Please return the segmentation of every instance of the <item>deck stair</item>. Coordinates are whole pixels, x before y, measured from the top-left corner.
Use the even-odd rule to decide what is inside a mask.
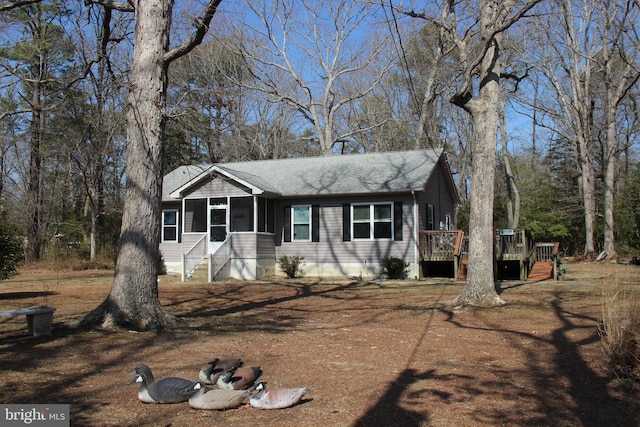
[[[464,258],[461,262],[460,269],[459,268],[458,274],[457,281],[465,282],[467,277],[468,263],[468,258]]]
[[[202,282],[208,282],[208,259],[206,258],[199,263],[187,278],[189,281]]]
[[[532,282],[541,281],[546,280],[553,279],[553,262],[549,261],[537,261],[533,266],[527,278],[527,281]]]

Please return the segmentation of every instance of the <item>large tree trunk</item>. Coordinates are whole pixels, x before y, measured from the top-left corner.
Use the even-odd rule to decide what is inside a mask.
[[[41,215],[41,207],[42,203],[41,190],[41,172],[42,162],[41,155],[43,116],[41,109],[41,97],[39,79],[39,75],[33,82],[31,106],[32,112],[32,117],[30,127],[30,157],[29,178],[27,196],[28,222],[29,220],[28,235],[28,242],[27,253],[30,261],[36,261],[40,259],[42,250]]]
[[[42,190],[41,180],[42,156],[41,151],[45,116],[43,112],[43,92],[44,88],[42,83],[45,78],[47,56],[38,56],[35,62],[31,67],[31,96],[30,107],[32,116],[30,126],[30,160],[27,199],[28,230],[27,253],[29,260],[40,260],[42,254],[43,240],[41,225],[42,201]],[[33,43],[43,43],[43,37],[41,8],[37,7],[34,12],[34,16],[31,25],[31,35]]]
[[[469,228],[470,232],[469,243],[469,259],[467,281],[462,292],[454,301],[454,305],[495,306],[505,304],[495,290],[493,252],[494,246],[493,214],[494,186],[496,158],[497,124],[498,117],[497,104],[497,82],[490,84],[496,88],[485,87],[476,101],[476,106],[472,108],[474,122],[476,126],[476,136],[472,147],[470,213]]]
[[[607,253],[607,257],[615,257],[616,253],[615,249],[614,222],[614,214],[616,163],[618,151],[618,145],[616,139],[616,103],[609,94],[607,113],[607,153],[604,186],[604,242],[603,251]]]
[[[596,210],[595,205],[595,173],[593,163],[593,157],[590,151],[590,144],[586,142],[586,138],[582,138],[579,136],[577,161],[579,166],[582,197],[583,201],[585,230],[585,237],[584,256],[589,257],[595,253],[594,237],[595,215]]]
[[[493,220],[494,184],[495,177],[500,88],[499,84],[500,66],[498,44],[500,39],[499,35],[492,37],[492,30],[497,15],[498,3],[494,1],[481,2],[481,39],[491,40],[480,67],[480,86],[477,98],[462,97],[457,99],[457,103],[471,114],[475,125],[476,136],[472,144],[470,225],[468,279],[462,292],[454,301],[454,305],[494,306],[503,305],[504,301],[500,298],[495,289],[493,252],[494,242]]]
[[[110,293],[103,303],[83,319],[80,325],[109,328],[120,326],[143,330],[174,326],[178,320],[163,309],[159,301],[157,281],[161,210],[160,206],[162,182],[162,156],[164,136],[164,109],[166,98],[167,68],[164,59],[168,46],[172,1],[139,0],[136,6],[136,23],[127,120],[127,144],[128,152],[126,172],[127,177],[124,207],[118,254],[114,279]]]

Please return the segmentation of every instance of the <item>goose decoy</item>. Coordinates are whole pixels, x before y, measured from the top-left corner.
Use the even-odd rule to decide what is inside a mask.
[[[249,397],[255,388],[255,386],[246,390],[230,390],[208,389],[202,384],[198,382],[194,388],[197,391],[189,397],[188,401],[190,406],[195,409],[212,410],[223,410],[237,408],[241,406],[247,397]]]
[[[239,367],[229,369],[228,371],[221,374],[218,378],[216,383],[219,388],[225,390],[243,390],[251,387],[262,374],[260,367]]]
[[[299,402],[304,395],[308,394],[310,391],[307,387],[295,388],[275,388],[267,390],[265,382],[259,382],[255,389],[259,391],[250,398],[250,406],[261,409],[279,409],[291,407]]]
[[[215,384],[219,376],[223,373],[234,367],[240,367],[244,364],[241,359],[221,359],[216,358],[207,364],[208,365],[203,366],[199,373],[199,379],[205,384]]]
[[[144,403],[155,403],[162,404],[186,402],[195,391],[195,382],[176,377],[170,377],[164,378],[156,382],[150,369],[147,365],[142,364],[135,367],[131,374],[134,378],[129,381],[128,384],[135,383],[140,383],[140,387],[138,393],[138,399]]]

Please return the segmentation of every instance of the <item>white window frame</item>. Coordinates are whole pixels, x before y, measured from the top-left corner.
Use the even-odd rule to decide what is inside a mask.
[[[308,204],[302,205],[291,205],[291,242],[312,242],[312,206]],[[296,222],[295,213],[296,209],[308,209],[308,222]],[[301,238],[296,238],[296,225],[300,226],[305,225],[308,227],[308,238],[303,239]]]
[[[179,242],[179,229],[180,219],[179,221],[180,209],[163,209],[162,212],[162,223],[161,242],[168,242],[175,243]],[[176,238],[173,240],[167,240],[164,238],[165,234],[165,228],[175,228],[175,234]],[[176,218],[175,224],[171,224],[169,225],[165,224],[165,213],[170,212],[175,213],[175,220]]]
[[[394,203],[385,201],[386,202],[358,203],[351,203],[351,235],[353,240],[364,241],[368,240],[385,241],[390,241],[394,240]],[[361,220],[356,221],[354,217],[354,208],[360,206],[369,206],[369,217],[368,221],[369,227],[369,237],[356,237],[355,228],[355,224],[359,223],[361,224],[366,222]],[[376,221],[375,216],[375,206],[379,206],[384,205],[389,206],[390,210],[390,216],[389,220],[381,221]],[[390,227],[390,237],[375,237],[375,223],[389,223]]]

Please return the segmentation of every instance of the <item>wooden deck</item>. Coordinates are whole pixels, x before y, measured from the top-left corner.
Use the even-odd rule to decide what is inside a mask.
[[[534,242],[527,231],[523,229],[502,229],[495,231],[495,241],[494,256],[496,280],[517,280],[534,282],[552,279],[556,279],[559,248],[559,243],[555,242],[540,243]],[[468,239],[461,230],[421,230],[420,235],[420,251],[422,267],[422,273],[427,277],[439,277],[438,274],[452,274],[458,282],[466,282],[468,266]]]
[[[532,269],[527,278],[527,282],[535,282],[553,279],[553,262],[549,261],[539,261],[534,264]],[[468,260],[464,259],[462,262],[457,281],[462,282],[466,281],[468,264]]]

